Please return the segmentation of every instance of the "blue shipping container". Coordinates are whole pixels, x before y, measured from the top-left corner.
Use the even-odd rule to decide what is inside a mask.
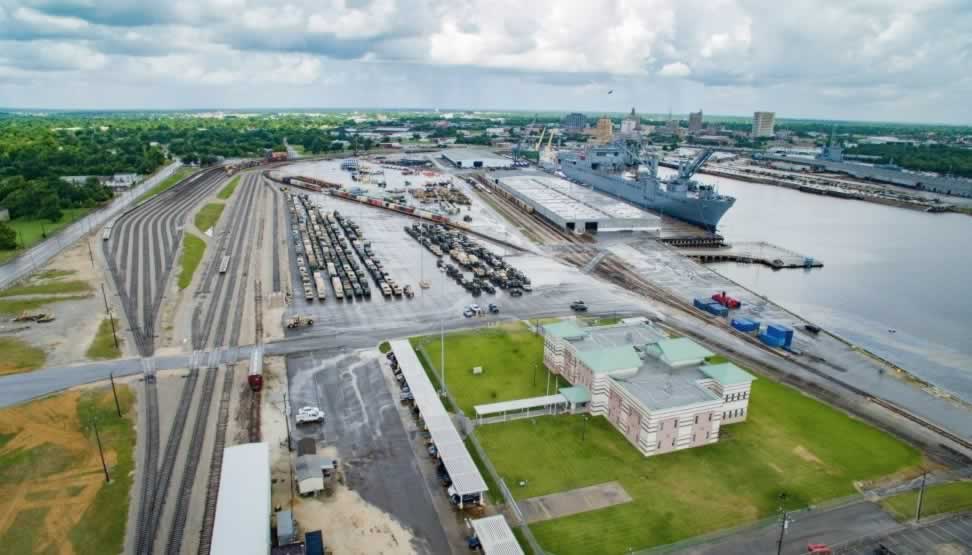
[[[740,319],[732,319],[731,323],[732,327],[742,332],[746,333],[750,333],[759,330],[759,323],[748,319],[738,318]]]
[[[710,299],[700,298],[695,298],[693,302],[694,306],[702,310],[707,310],[708,305],[713,304],[711,303],[715,302]]]
[[[793,329],[788,327],[776,324],[772,324],[767,326],[766,334],[782,339],[784,346],[788,347],[791,345],[793,336]]]
[[[782,347],[784,344],[784,338],[772,336],[765,333],[759,335],[759,338],[763,343],[772,347]]]
[[[325,547],[322,532],[318,530],[318,531],[307,532],[305,535],[305,555],[324,555],[325,551]]]
[[[713,302],[706,307],[706,311],[707,310],[714,315],[719,316],[724,316],[728,315],[728,308],[727,308],[720,304]]]

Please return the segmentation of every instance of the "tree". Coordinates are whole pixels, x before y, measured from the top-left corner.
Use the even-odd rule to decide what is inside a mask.
[[[52,222],[57,222],[64,216],[58,204],[57,199],[54,195],[47,195],[41,205],[41,207],[37,214],[40,218],[49,220]]]
[[[16,249],[17,245],[16,238],[16,231],[4,222],[0,222],[0,250],[11,250]]]

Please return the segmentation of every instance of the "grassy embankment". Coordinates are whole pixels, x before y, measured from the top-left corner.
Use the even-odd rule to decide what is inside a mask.
[[[44,240],[44,232],[50,237],[58,231],[90,213],[97,208],[73,208],[62,210],[62,218],[56,222],[44,219],[16,219],[5,223],[18,233],[17,241],[21,248],[10,250],[0,250],[0,265],[19,255],[27,249]]]
[[[177,169],[168,177],[144,193],[136,199],[135,204],[140,204],[165,191],[171,188],[186,177],[195,171],[195,168],[183,166]]]
[[[224,203],[208,203],[199,210],[196,215],[194,221],[195,225],[200,231],[205,232],[215,226],[219,219],[225,207]]]
[[[112,321],[105,317],[100,324],[96,334],[86,353],[87,358],[91,359],[102,360],[114,359],[121,356],[120,346],[122,341],[122,337],[118,337],[119,347],[116,347],[114,337],[112,331]],[[114,319],[114,324],[117,328],[119,325],[118,319]]]
[[[934,516],[939,514],[972,510],[972,482],[965,481],[926,487],[925,495],[922,506],[922,518]],[[882,506],[898,520],[903,521],[914,519],[916,511],[918,492],[914,491],[892,496],[882,501]]]
[[[240,176],[236,176],[222,189],[221,189],[217,195],[217,198],[224,200],[228,200],[232,195],[235,191],[238,185],[240,180]]]
[[[29,371],[43,366],[46,360],[46,353],[41,349],[34,347],[26,342],[15,337],[0,337],[0,375]]]
[[[178,279],[178,286],[180,290],[188,287],[192,280],[194,273],[198,267],[202,259],[206,249],[206,242],[191,233],[186,232],[183,237],[183,246],[180,261],[181,270]]]
[[[9,516],[0,523],[0,543],[6,553],[121,553],[124,537],[134,465],[133,453],[135,434],[130,417],[134,409],[133,396],[127,387],[119,386],[118,393],[124,417],[118,418],[110,388],[81,393],[74,391],[0,411],[0,513]],[[105,482],[94,434],[94,424],[98,427],[111,479],[109,485]]]
[[[921,453],[885,433],[783,385],[762,378],[754,383],[747,422],[724,427],[720,443],[645,459],[604,417],[591,418],[585,426],[582,416],[543,417],[478,427],[476,433],[497,469],[518,500],[618,480],[634,501],[605,509],[534,524],[532,530],[545,548],[560,555],[576,553],[617,553],[675,541],[770,516],[777,510],[779,493],[786,492],[790,509],[801,507],[854,493],[853,482],[899,473],[914,474],[922,461]],[[450,392],[465,411],[477,404],[544,394],[547,370],[541,368],[534,385],[534,361],[540,361],[543,342],[520,325],[505,330],[493,328],[446,336],[446,379]],[[431,359],[438,362],[438,337],[414,338],[413,344],[423,344]],[[470,368],[483,365],[483,375],[472,375]]]

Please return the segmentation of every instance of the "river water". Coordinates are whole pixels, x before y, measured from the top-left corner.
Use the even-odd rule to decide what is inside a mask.
[[[972,402],[972,217],[958,214],[933,214],[857,201],[801,193],[784,188],[704,175],[699,180],[718,185],[721,193],[736,196],[737,202],[720,223],[719,230],[729,241],[765,241],[824,261],[824,269],[774,271],[761,265],[726,263],[711,265],[714,270],[839,335],[882,356],[926,380]]]

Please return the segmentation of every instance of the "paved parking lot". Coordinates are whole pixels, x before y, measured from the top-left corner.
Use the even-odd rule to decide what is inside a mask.
[[[879,539],[862,541],[834,551],[835,555],[874,555],[882,545],[890,551],[886,553],[897,555],[918,555],[922,554],[947,555],[963,555],[972,553],[972,515],[966,514],[946,518],[914,528],[910,528],[893,533]]]
[[[388,388],[379,364],[377,351],[365,352],[350,352],[337,349],[289,356],[287,360],[291,413],[306,405],[319,406],[327,414],[324,425],[307,425],[294,429],[294,442],[303,437],[315,437],[324,451],[335,447],[348,486],[369,503],[390,514],[414,533],[413,548],[417,553],[428,554],[451,553],[445,534],[437,516],[430,493],[396,407],[396,402]]]

